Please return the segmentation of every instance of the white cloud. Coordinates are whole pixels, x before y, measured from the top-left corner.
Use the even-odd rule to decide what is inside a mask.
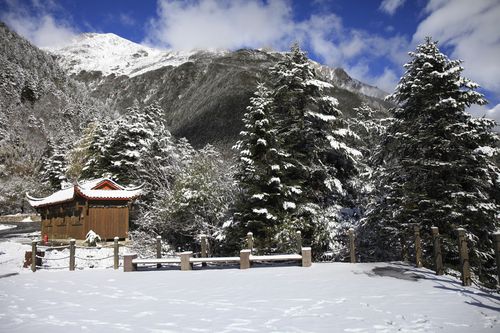
[[[259,1],[222,1],[208,0],[194,1],[160,0],[158,4],[158,17],[150,21],[146,42],[169,47],[173,49],[220,48],[233,49],[243,47],[260,47],[274,45],[285,40],[291,41],[293,27],[292,12],[288,2],[283,0],[270,1],[266,3]]]
[[[347,72],[354,77],[364,82],[376,87],[388,93],[392,93],[395,89],[396,86],[399,80],[399,77],[396,72],[392,69],[385,67],[383,72],[379,75],[375,75],[371,74],[370,70],[370,66],[366,63],[358,63],[351,67],[346,68]]]
[[[135,19],[130,15],[124,13],[120,13],[118,17],[119,21],[122,25],[129,26],[133,26],[137,23]]]
[[[32,42],[34,44],[40,47],[46,47],[63,45],[69,40],[77,34],[77,30],[70,26],[68,22],[56,18],[45,10],[54,9],[56,5],[50,1],[46,3],[46,6],[42,6],[38,0],[34,0],[31,4],[35,10],[31,10],[24,4],[20,2],[11,0],[6,2],[7,10],[0,14],[0,19],[15,31]]]
[[[431,36],[443,46],[450,47],[451,51],[451,57],[464,60],[465,75],[476,81],[488,91],[500,91],[500,36],[498,28],[498,21],[500,17],[500,2],[496,0],[485,0],[472,2],[467,0],[430,0],[425,10],[428,15],[419,25],[413,37],[414,43],[421,43],[426,36]]]
[[[397,10],[402,6],[404,5],[405,1],[406,0],[383,0],[378,8],[382,11],[390,15],[394,15]]]
[[[487,106],[474,105],[470,107],[467,111],[472,115],[475,117],[484,117],[488,118],[493,119],[499,124],[500,124],[500,104],[498,104],[491,108],[486,105]]]
[[[371,84],[376,86],[385,91],[390,93],[393,92],[399,80],[399,77],[393,70],[386,67],[381,75],[377,77],[374,77],[373,81],[370,82]]]
[[[387,58],[400,67],[406,61],[409,44],[408,38],[401,36],[386,38],[364,31],[346,28],[340,17],[332,13],[312,15],[304,21],[295,22],[290,1],[284,0],[272,0],[268,1],[254,0],[250,1],[236,0],[232,1],[198,0],[187,1],[173,0],[159,0],[158,5],[157,16],[149,22],[145,43],[177,50],[187,50],[201,48],[221,48],[226,49],[271,47],[278,50],[287,50],[293,41],[298,41],[322,60],[325,64],[344,68],[357,79],[376,85],[383,89],[393,90],[396,76],[394,71],[386,68],[380,76],[372,76],[368,67],[360,71],[361,65],[378,58]]]

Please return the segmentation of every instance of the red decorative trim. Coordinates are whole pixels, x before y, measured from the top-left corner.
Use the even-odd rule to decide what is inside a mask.
[[[105,190],[120,190],[124,189],[122,188],[117,184],[113,182],[108,179],[105,179],[95,185],[92,189],[93,190],[100,190],[98,189]]]

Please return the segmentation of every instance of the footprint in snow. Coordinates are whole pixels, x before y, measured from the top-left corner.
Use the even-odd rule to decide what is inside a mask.
[[[154,313],[155,312],[147,311],[143,311],[145,312],[140,312],[134,315],[133,317],[138,318],[140,318],[153,315]]]

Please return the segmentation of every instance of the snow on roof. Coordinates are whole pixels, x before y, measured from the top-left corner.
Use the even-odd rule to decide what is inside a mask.
[[[37,208],[61,203],[71,201],[75,198],[75,194],[88,200],[131,200],[136,198],[141,195],[141,187],[131,188],[126,188],[120,185],[108,178],[98,178],[100,179],[91,180],[68,187],[54,193],[44,198],[37,198],[30,196],[27,192],[26,194],[28,201],[32,207]],[[93,189],[105,182],[108,182],[114,185],[118,189]]]
[[[128,190],[130,189],[122,190],[86,190],[76,187],[77,193],[88,199],[98,200],[111,199],[132,199],[138,197],[141,193],[142,189],[136,189]]]

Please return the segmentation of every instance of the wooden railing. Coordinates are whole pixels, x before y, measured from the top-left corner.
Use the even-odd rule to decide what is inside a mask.
[[[176,264],[180,264],[180,270],[192,270],[194,263],[201,263],[203,267],[208,263],[235,263],[239,264],[240,269],[246,269],[250,268],[252,263],[257,262],[296,261],[300,262],[303,267],[310,267],[312,263],[311,247],[302,247],[301,233],[297,231],[297,243],[301,252],[297,254],[267,255],[252,255],[253,247],[253,234],[249,232],[246,238],[246,249],[240,250],[240,257],[208,257],[207,252],[206,235],[200,235],[201,243],[201,257],[193,257],[193,251],[180,252],[178,256],[167,258],[161,258],[161,238],[157,238],[157,258],[138,258],[137,254],[130,254],[124,255],[124,263],[123,267],[126,272],[138,270],[138,265],[155,265],[160,268],[163,265]]]

